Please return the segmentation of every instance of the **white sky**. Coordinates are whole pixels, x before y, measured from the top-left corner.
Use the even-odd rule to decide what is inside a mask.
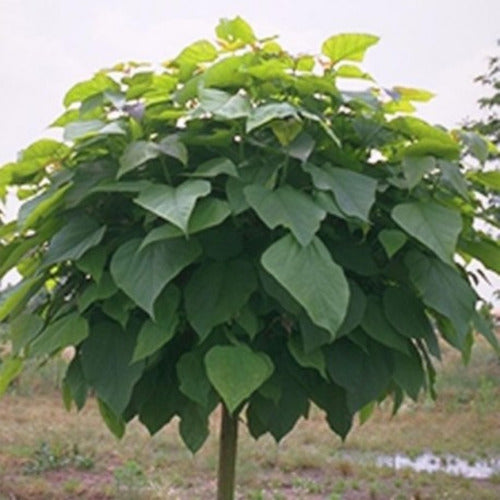
[[[476,102],[484,91],[472,79],[486,70],[488,56],[496,53],[496,39],[500,37],[500,0],[352,0],[348,1],[312,0],[297,2],[278,0],[185,0],[181,1],[149,0],[0,0],[0,164],[14,160],[18,151],[43,134],[46,127],[62,110],[62,99],[69,86],[88,78],[97,70],[123,60],[143,60],[157,62],[173,57],[188,43],[201,38],[211,38],[219,18],[241,15],[252,25],[258,36],[279,34],[281,43],[292,52],[319,52],[322,41],[338,32],[368,32],[382,37],[380,43],[368,52],[364,66],[380,83],[387,86],[402,85],[424,88],[438,94],[433,101],[420,107],[418,115],[430,121],[452,127],[469,117],[479,115]]]

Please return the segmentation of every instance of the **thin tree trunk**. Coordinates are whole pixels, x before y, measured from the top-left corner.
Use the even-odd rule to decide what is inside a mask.
[[[221,427],[219,442],[219,466],[218,473],[217,500],[233,500],[235,489],[235,476],[237,449],[238,419],[238,415],[232,416],[224,404],[222,404]]]

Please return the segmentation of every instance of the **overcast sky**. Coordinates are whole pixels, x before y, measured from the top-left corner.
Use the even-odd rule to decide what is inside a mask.
[[[240,15],[250,22],[258,36],[279,34],[283,45],[293,52],[319,52],[322,41],[338,32],[365,32],[381,36],[379,44],[368,52],[364,66],[383,86],[402,85],[425,88],[437,94],[433,101],[420,107],[419,116],[451,128],[469,116],[478,116],[476,101],[483,91],[472,79],[486,69],[488,56],[496,53],[496,41],[500,36],[500,0],[352,0],[348,1],[310,0],[298,2],[278,0],[227,1],[219,0],[142,0],[0,0],[0,108],[2,115],[0,134],[0,164],[14,160],[18,151],[43,134],[46,127],[62,110],[62,99],[67,89],[76,82],[88,78],[97,70],[123,60],[142,60],[158,62],[174,57],[188,43],[201,38],[211,38],[219,18]]]

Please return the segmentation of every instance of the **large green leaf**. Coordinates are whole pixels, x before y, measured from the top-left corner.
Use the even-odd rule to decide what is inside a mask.
[[[399,351],[405,354],[409,354],[408,340],[404,337],[391,325],[386,316],[379,300],[374,296],[369,296],[366,309],[361,325],[364,331],[370,336],[380,343],[386,346]]]
[[[64,98],[64,105],[67,107],[76,102],[81,102],[88,98],[108,90],[115,91],[119,90],[119,85],[111,78],[102,72],[99,72],[91,79],[77,83],[67,92]]]
[[[481,236],[475,240],[470,240],[464,239],[460,240],[459,245],[460,249],[482,262],[485,266],[500,275],[500,246],[498,242],[490,239],[485,236]]]
[[[268,104],[255,108],[252,113],[248,118],[246,124],[246,132],[248,133],[255,129],[260,127],[274,120],[292,117],[298,119],[297,109],[289,103],[284,102],[280,103],[276,103]]]
[[[79,311],[83,312],[92,304],[97,301],[108,298],[115,294],[118,289],[113,281],[109,272],[105,272],[99,282],[93,282],[88,285],[82,293],[78,296],[77,301]]]
[[[228,203],[222,200],[215,198],[203,198],[197,203],[189,220],[187,233],[191,235],[222,223],[231,213]],[[142,243],[141,248],[157,241],[183,236],[183,231],[173,224],[165,224],[150,231]]]
[[[43,276],[23,280],[15,286],[0,293],[0,321],[3,321],[10,314],[15,315],[16,312],[20,312],[19,309],[23,307],[29,299],[43,283],[44,277]]]
[[[325,218],[326,212],[320,207],[307,195],[300,191],[289,186],[285,186],[273,191],[266,188],[260,185],[252,185],[244,188],[244,193],[247,200],[250,205],[269,228],[273,229],[280,225],[290,229],[296,238],[303,246],[307,246],[311,241],[315,234],[319,229],[321,221]]]
[[[43,319],[37,315],[28,313],[24,313],[9,323],[9,338],[12,343],[12,351],[14,355],[17,355],[29,342],[35,338],[42,329],[44,325]]]
[[[250,25],[243,19],[239,16],[232,19],[227,19],[225,18],[221,19],[215,30],[218,38],[226,42],[231,50],[234,50],[248,44],[250,44],[256,41],[256,37]]]
[[[320,168],[312,165],[308,165],[304,168],[311,174],[315,186],[319,189],[332,191],[339,207],[346,215],[356,217],[368,221],[370,209],[375,201],[375,196],[377,185],[377,181],[370,177],[345,169],[332,167],[326,164]]]
[[[177,363],[176,368],[177,374],[179,381],[179,387],[180,391],[193,401],[198,404],[204,407],[208,406],[208,400],[211,389],[211,385],[206,372],[204,361],[204,351],[197,349],[183,354]]]
[[[389,384],[391,376],[391,365],[390,358],[382,347],[372,342],[369,346],[369,353],[364,351],[348,339],[340,339],[331,345],[326,351],[327,369],[332,380],[347,390],[347,402],[351,411],[355,412],[380,396]]]
[[[247,302],[250,296],[257,287],[256,273],[250,263],[242,260],[233,260],[231,261],[205,263],[194,272],[185,288],[185,305],[188,320],[200,337],[204,339],[214,327],[235,317],[240,310]]]
[[[211,186],[208,181],[200,180],[189,180],[174,188],[168,185],[155,185],[148,188],[140,193],[139,197],[134,200],[139,205],[178,227],[187,235],[188,225],[190,217],[198,199],[209,194],[211,190]]]
[[[386,289],[383,296],[383,306],[386,317],[394,328],[400,333],[406,337],[411,338],[426,338],[432,334],[432,326],[426,314],[422,303],[409,289],[401,287],[391,287]]]
[[[121,329],[117,323],[107,321],[91,325],[91,334],[83,343],[81,347],[81,363],[85,377],[90,386],[94,388],[98,397],[106,403],[115,415],[121,415],[128,403],[132,394],[133,387],[142,374],[143,366],[141,362],[131,363],[132,355],[136,340],[136,336],[132,333]]]
[[[112,258],[110,266],[111,274],[116,284],[143,309],[153,317],[154,313],[153,307],[155,301],[165,286],[187,266],[196,260],[202,251],[199,245],[195,240],[187,240],[178,238],[156,242],[140,250],[142,239],[134,239],[127,242],[117,249]]]
[[[218,157],[207,161],[198,166],[195,171],[189,174],[192,177],[212,178],[217,176],[223,174],[234,177],[238,177],[239,176],[236,165],[229,159],[222,157]]]
[[[322,53],[328,57],[329,57],[333,65],[343,60],[354,61],[359,62],[363,60],[366,50],[370,47],[378,42],[379,37],[370,34],[350,33],[346,33],[333,36],[327,39],[322,46]]]
[[[412,202],[398,205],[393,209],[391,215],[395,222],[408,233],[413,236],[433,251],[445,262],[453,264],[453,257],[456,248],[458,237],[462,229],[462,221],[459,213],[453,210],[433,202]]]
[[[50,242],[49,247],[44,259],[44,265],[48,266],[58,262],[70,260],[77,260],[85,254],[89,249],[94,247],[100,243],[106,231],[106,226],[100,226],[96,220],[82,214],[74,217],[54,236]]]
[[[251,104],[248,97],[240,94],[230,94],[222,90],[209,88],[201,88],[199,91],[200,104],[204,110],[211,112],[216,118],[230,120],[241,118],[249,116],[251,109]]]
[[[77,313],[72,313],[59,319],[52,323],[40,333],[32,343],[30,347],[30,355],[33,356],[50,354],[59,349],[72,345],[77,345],[81,342],[88,336],[89,332],[87,321]]]
[[[0,170],[0,186],[2,183],[2,171],[6,177],[6,181],[11,181],[18,182],[37,173],[49,165],[54,164],[58,165],[69,153],[69,147],[62,143],[51,139],[42,139],[35,142],[21,152],[19,160],[15,163],[9,164]]]
[[[179,317],[177,311],[180,301],[180,292],[178,288],[170,284],[160,295],[156,301],[154,307],[154,314],[155,320],[147,319],[143,324],[137,338],[137,342],[134,351],[132,360],[133,362],[141,360],[151,355],[157,351],[171,339],[174,335],[179,322]]]
[[[393,352],[394,366],[394,370],[393,377],[395,381],[412,399],[416,401],[421,390],[425,384],[425,373],[423,369],[422,362],[420,355],[416,348],[412,344],[411,346],[409,355],[403,355],[398,352]]]
[[[468,331],[475,310],[474,306],[477,296],[470,286],[457,271],[437,259],[431,258],[417,252],[410,252],[405,259],[405,263],[410,273],[410,278],[422,296],[423,302],[430,308],[447,317],[453,325],[460,339],[464,338]]]
[[[2,360],[0,364],[0,397],[5,393],[9,386],[12,381],[21,373],[24,363],[23,359],[16,357],[8,357]]]
[[[263,266],[304,308],[315,324],[328,330],[334,338],[346,314],[349,300],[349,287],[341,267],[333,261],[327,249],[320,239],[315,237],[308,246],[302,247],[291,235],[287,235],[270,246],[263,255],[261,261]]]
[[[230,412],[234,412],[238,407],[242,403],[272,375],[274,368],[272,361],[266,354],[254,351],[247,346],[242,344],[228,346],[215,346],[205,355],[205,362],[208,378],[219,394]]]
[[[498,170],[485,171],[487,172],[481,171],[472,173],[469,177],[475,181],[478,182],[486,187],[498,192],[500,192],[500,171]]]
[[[142,165],[148,161],[157,157],[162,153],[156,143],[141,140],[129,144],[120,159],[120,168],[117,174],[117,178],[119,178],[128,172]]]
[[[174,64],[179,67],[181,80],[185,80],[190,76],[200,63],[211,61],[217,58],[217,50],[211,43],[206,40],[200,40],[193,43],[181,51],[174,61]]]

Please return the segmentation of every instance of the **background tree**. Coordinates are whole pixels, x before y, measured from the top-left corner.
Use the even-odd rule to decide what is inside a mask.
[[[0,367],[0,390],[4,390],[29,357],[44,360],[70,345],[77,349],[63,381],[64,404],[82,409],[92,388],[104,420],[113,433],[122,437],[127,422],[136,417],[154,434],[177,414],[181,438],[194,453],[208,437],[208,418],[220,403],[222,411],[218,498],[233,498],[238,418],[244,418],[254,438],[270,432],[278,442],[314,404],[324,411],[330,429],[345,438],[358,411],[365,420],[378,402],[392,396],[396,412],[406,395],[416,399],[422,390],[433,391],[435,373],[431,359],[440,357],[436,325],[445,340],[468,357],[476,328],[498,349],[496,339],[475,309],[479,299],[469,283],[470,275],[455,259],[457,252],[465,262],[474,256],[498,272],[500,259],[497,242],[474,230],[474,219],[489,217],[478,200],[477,189],[498,188],[494,174],[482,171],[486,142],[474,132],[448,132],[409,115],[415,102],[428,100],[432,95],[424,90],[400,87],[341,92],[337,83],[344,77],[374,82],[359,66],[367,49],[379,39],[367,34],[341,34],[324,41],[321,56],[290,55],[273,39],[258,39],[245,20],[222,20],[216,29],[217,46],[205,40],[195,42],[159,69],[144,64],[122,63],[72,87],[63,99],[67,110],[52,125],[63,129],[64,141],[40,140],[24,150],[17,161],[0,169],[0,195],[9,188],[24,200],[17,221],[1,226],[0,275],[16,267],[23,278],[0,302],[0,321],[8,322],[12,350]],[[475,170],[466,171],[461,159],[466,148],[479,159]]]

